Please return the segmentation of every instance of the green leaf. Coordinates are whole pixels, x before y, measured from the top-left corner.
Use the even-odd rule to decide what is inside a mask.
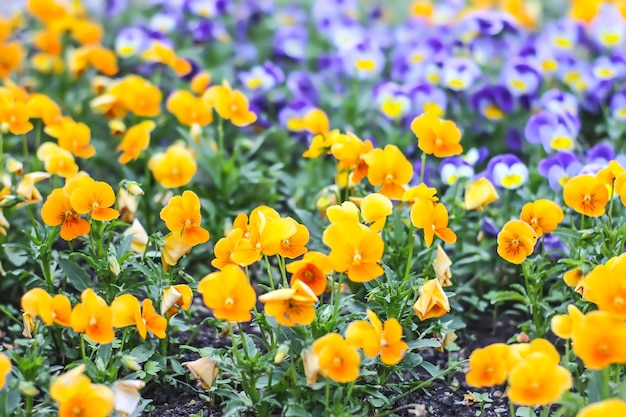
[[[491,301],[491,304],[494,304],[506,301],[515,301],[524,302],[526,301],[525,297],[517,292],[513,291],[501,291],[496,293],[490,297]]]
[[[130,352],[130,356],[131,356],[139,363],[143,363],[147,361],[155,352],[155,347],[151,344],[147,343],[136,347]]]
[[[155,375],[159,372],[160,372],[162,368],[161,367],[156,361],[149,361],[145,363],[143,370],[149,375]]]
[[[93,283],[91,278],[89,274],[81,267],[73,261],[68,259],[59,258],[58,262],[65,275],[75,288],[77,290],[82,292],[85,289],[93,287]]]

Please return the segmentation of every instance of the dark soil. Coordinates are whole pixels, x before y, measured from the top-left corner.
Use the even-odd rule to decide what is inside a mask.
[[[504,392],[504,387],[497,387],[489,389],[476,389],[466,385],[464,376],[467,369],[461,369],[453,375],[435,381],[430,385],[408,397],[396,405],[395,415],[411,417],[420,416],[453,417],[475,417],[481,409],[481,404],[468,399],[466,395],[473,393],[489,393],[492,402],[483,404],[482,417],[504,417],[509,415],[509,404]],[[516,334],[516,322],[504,315],[495,321],[490,317],[468,323],[468,329],[459,335],[457,343],[461,348],[459,352],[442,353],[432,349],[420,352],[425,360],[443,369],[448,361],[448,355],[465,360],[474,349],[496,342],[505,342]],[[143,392],[144,398],[151,398],[154,410],[143,414],[152,417],[187,417],[191,414],[203,412],[203,416],[221,416],[219,403],[210,403],[200,397],[198,393],[180,384],[178,387],[157,387],[151,392]],[[196,346],[221,346],[229,344],[229,339],[216,335],[210,327],[206,326],[196,337],[192,344]],[[424,380],[430,379],[430,375],[424,370],[420,370]],[[188,360],[198,359],[190,356]]]

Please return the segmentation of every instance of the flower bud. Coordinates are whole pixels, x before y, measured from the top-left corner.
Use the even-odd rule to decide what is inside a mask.
[[[281,363],[284,359],[288,353],[289,347],[287,344],[281,344],[278,349],[274,357],[274,363],[277,364]]]
[[[24,396],[33,397],[37,396],[39,394],[39,390],[35,387],[34,383],[30,381],[20,381],[18,387],[19,392]]]
[[[132,371],[139,371],[143,368],[141,366],[134,357],[128,355],[124,355],[121,359],[121,362],[124,367]]]
[[[119,276],[120,272],[121,272],[121,268],[117,259],[113,254],[109,254],[107,258],[108,265],[109,269],[115,276]]]
[[[128,180],[123,180],[120,182],[120,186],[126,190],[130,195],[135,196],[140,196],[144,195],[144,192],[140,185],[137,182]]]

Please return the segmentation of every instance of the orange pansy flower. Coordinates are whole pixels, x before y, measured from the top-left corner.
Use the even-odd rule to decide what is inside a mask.
[[[167,317],[171,317],[179,312],[179,308],[185,311],[188,311],[191,305],[193,298],[193,293],[190,287],[185,284],[177,284],[179,285],[170,286],[163,289],[163,292],[160,311],[162,315],[166,315]]]
[[[39,148],[36,155],[38,159],[44,162],[44,166],[46,171],[51,174],[66,177],[72,176],[78,172],[78,166],[75,162],[74,156],[68,151],[51,142],[44,142]]]
[[[123,151],[118,160],[122,164],[126,164],[131,161],[138,159],[142,152],[147,149],[150,143],[150,135],[157,125],[152,121],[143,121],[131,127],[125,132],[124,137],[116,149],[116,151]]]
[[[426,112],[414,119],[411,124],[411,129],[418,139],[418,148],[427,154],[431,154],[436,157],[443,158],[461,154],[463,150],[462,146],[460,145],[461,135],[460,131],[453,121],[443,120],[432,113]]]
[[[90,143],[91,135],[91,131],[89,127],[83,123],[78,123],[69,118],[66,118],[61,122],[53,126],[47,126],[44,130],[47,134],[57,139],[60,147],[70,152],[77,157],[85,158],[89,158],[95,154],[95,148]]]
[[[358,378],[359,374],[360,358],[357,350],[349,344],[337,333],[330,333],[314,341],[312,348],[312,352],[315,356],[319,367],[319,371],[323,376],[327,377],[336,382],[342,383],[346,383],[354,381]]]
[[[626,319],[626,287],[624,284],[624,275],[626,271],[626,256],[625,254],[612,258],[606,264],[596,266],[584,279],[579,285],[582,289],[582,294],[585,299],[596,304],[600,310],[612,313],[619,317]]]
[[[507,366],[505,358],[508,353],[509,347],[503,343],[495,343],[482,348],[475,349],[471,354],[469,358],[469,370],[466,376],[466,380],[467,384],[475,388],[490,387],[502,384],[506,381],[507,373]]]
[[[0,79],[8,78],[12,72],[20,67],[22,59],[26,54],[20,43],[16,41],[12,41],[14,42],[0,43]]]
[[[523,207],[520,215],[520,219],[529,224],[535,231],[538,237],[540,237],[544,234],[551,233],[558,225],[563,220],[564,216],[563,210],[554,202],[546,199],[541,199],[536,201],[527,203]]]
[[[413,166],[396,145],[386,145],[384,149],[375,149],[363,157],[368,166],[367,178],[373,186],[383,186],[377,191],[391,199],[401,199],[405,191],[404,186],[409,183],[413,175]]]
[[[45,324],[50,325],[54,323],[64,326],[69,327],[72,308],[69,299],[62,294],[58,294],[53,297],[44,290],[40,288],[33,288],[24,294],[21,299],[21,306],[22,310],[33,318],[40,317]]]
[[[287,220],[295,224],[296,228],[296,232],[287,238],[282,240],[278,249],[278,254],[285,258],[294,259],[302,255],[308,251],[305,245],[309,242],[309,232],[306,226],[299,224],[292,218],[288,217]]]
[[[565,185],[563,193],[566,205],[581,214],[591,217],[597,217],[604,214],[606,205],[609,199],[609,193],[604,184],[591,175],[581,175],[569,180]]]
[[[10,359],[7,357],[5,353],[0,353],[0,391],[4,388],[8,374],[11,372],[12,366]]]
[[[115,398],[112,390],[104,385],[96,384],[92,384],[88,377],[83,374],[85,370],[85,365],[83,364],[62,375],[52,382],[50,389],[50,395],[59,405],[59,417],[66,417],[80,416],[91,417],[107,417],[114,409]]]
[[[115,202],[115,194],[111,186],[105,182],[95,181],[88,187],[80,187],[71,193],[70,202],[75,211],[80,214],[85,214],[89,213],[92,219],[102,221],[110,221],[119,217],[119,212],[111,207]]]
[[[466,210],[476,210],[481,211],[486,206],[499,199],[499,196],[494,186],[488,179],[484,177],[470,183],[467,187],[465,191],[464,201]]]
[[[192,78],[190,82],[190,88],[195,94],[202,95],[207,89],[210,84],[212,79],[211,74],[207,71],[201,71]]]
[[[345,336],[347,342],[352,345],[358,348],[363,348],[365,354],[370,357],[374,357],[380,353],[381,361],[385,364],[390,366],[395,365],[401,360],[408,349],[407,343],[402,340],[402,328],[397,319],[391,318],[382,323],[378,317],[373,311],[368,309],[366,312],[370,322],[361,320],[350,323],[346,329]]]
[[[47,96],[42,94],[34,93],[29,96],[26,104],[28,112],[29,118],[38,118],[42,120],[45,125],[50,125],[58,123],[62,120],[61,110],[57,103],[55,102]]]
[[[573,383],[571,374],[568,370],[558,364],[558,358],[556,361],[549,355],[539,352],[531,354],[514,367],[510,372],[508,378],[508,388],[506,393],[510,400],[515,404],[525,406],[533,406],[548,405],[558,400],[564,392],[570,389]]]
[[[364,197],[360,202],[360,209],[363,220],[368,223],[373,223],[370,225],[371,231],[380,232],[384,227],[387,217],[393,213],[393,204],[389,198],[379,193],[371,193]]]
[[[596,417],[619,416],[626,415],[626,402],[620,399],[613,398],[590,404],[583,408],[578,412],[577,417]]]
[[[196,125],[201,126],[205,126],[209,124],[213,121],[213,116],[212,109],[206,105],[205,101],[189,92],[184,90],[179,90],[172,93],[167,100],[166,105],[167,110],[175,116],[179,123],[188,126]]]
[[[80,45],[98,44],[101,42],[104,33],[102,25],[98,23],[84,19],[78,19],[73,22],[71,29],[72,36]]]
[[[47,226],[61,226],[60,235],[64,240],[72,240],[80,236],[88,234],[90,230],[90,224],[84,219],[79,217],[79,214],[74,210],[69,198],[66,197],[62,189],[54,189],[47,198],[41,209],[41,213],[42,219]]]
[[[563,339],[571,339],[575,328],[578,326],[584,315],[575,305],[571,304],[567,306],[568,314],[562,315],[556,315],[551,318],[551,328],[554,334]]]
[[[175,144],[167,148],[166,153],[158,153],[153,155],[148,163],[148,167],[152,172],[156,181],[166,188],[175,188],[184,186],[188,184],[196,173],[197,165],[191,153],[184,144]]]
[[[140,309],[140,304],[136,297],[130,294],[124,294],[115,298],[111,305],[113,327],[120,328],[134,325],[142,339],[146,339],[148,330],[157,337],[161,339],[165,338],[166,334],[167,321],[163,316],[157,315],[151,299],[144,299]]]
[[[19,135],[24,134],[33,129],[33,125],[29,121],[29,112],[26,103],[16,101],[10,104],[4,104],[0,102],[0,131],[5,133],[10,132],[15,135]]]
[[[438,279],[433,279],[426,281],[420,290],[420,295],[413,307],[414,311],[421,321],[431,318],[441,317],[451,310],[448,299]]]
[[[520,264],[529,256],[533,253],[537,238],[534,229],[527,223],[521,220],[511,220],[504,225],[497,238],[498,245],[497,252],[504,259],[515,264]]]
[[[114,92],[120,99],[125,108],[138,116],[149,117],[154,117],[159,115],[161,111],[160,107],[162,98],[162,93],[159,88],[148,81],[136,75],[131,75],[124,78],[123,80]]]
[[[201,222],[201,215],[200,211],[201,207],[200,201],[197,195],[192,191],[187,190],[183,192],[182,196],[174,196],[160,212],[160,218],[165,221],[167,227],[171,232],[181,235],[183,244],[189,246],[194,246],[206,242],[210,237],[209,232],[200,226]]]
[[[456,235],[451,229],[447,227],[449,219],[447,210],[442,203],[437,203],[433,204],[430,200],[422,199],[413,204],[410,214],[411,220],[414,226],[424,230],[424,237],[427,248],[431,246],[435,235],[447,243],[456,243]]]
[[[264,310],[267,315],[275,318],[278,323],[284,326],[291,327],[311,324],[315,318],[315,313],[314,304],[319,301],[317,297],[309,287],[303,281],[295,281],[293,287],[280,289],[269,292],[260,296],[258,300],[265,304]]]
[[[233,265],[226,265],[222,271],[212,273],[204,277],[198,285],[198,292],[202,294],[204,303],[208,308],[212,309],[215,317],[219,319],[242,322],[247,322],[251,320],[251,315],[250,310],[255,306],[256,300],[256,294],[247,277],[240,267]]]
[[[252,211],[247,229],[248,239],[241,239],[235,251],[232,256],[233,261],[237,264],[247,266],[259,260],[262,255],[272,256],[278,253],[282,242],[287,240],[297,232],[297,223],[292,219],[284,218],[280,218],[278,213],[268,207],[260,206]]]
[[[211,265],[218,269],[222,269],[227,265],[237,265],[232,257],[235,252],[240,241],[243,237],[244,231],[238,228],[234,228],[227,236],[219,239],[214,248],[215,259],[211,260]]]
[[[612,364],[621,364],[626,363],[626,323],[620,318],[608,312],[602,311],[593,311],[580,318],[577,326],[573,326],[572,339],[572,347],[574,352],[583,362],[587,369],[596,370],[601,370]]]
[[[379,234],[360,224],[343,222],[342,223],[332,224],[323,232],[323,243],[331,248],[329,258],[334,270],[341,273],[346,272],[349,280],[356,282],[368,282],[382,275],[385,271],[379,264],[384,251],[384,242]]]
[[[242,127],[254,123],[257,119],[257,115],[249,110],[249,104],[247,99],[241,91],[237,90],[233,90],[228,82],[225,79],[221,86],[213,86],[207,89],[201,98],[209,107],[213,107],[222,119],[230,120],[234,125]]]
[[[328,117],[324,111],[317,108],[315,108],[308,111],[303,118],[303,124],[305,129],[309,132],[315,135],[320,135],[325,136],[330,130],[330,125]]]
[[[81,295],[81,303],[77,304],[74,308],[71,315],[71,325],[74,331],[80,333],[84,332],[89,339],[97,343],[106,344],[111,343],[115,337],[113,329],[113,312],[106,302],[91,289],[85,289]]]
[[[296,281],[300,280],[309,286],[315,295],[319,296],[326,290],[327,284],[327,275],[333,271],[332,265],[328,256],[319,252],[311,251],[313,252],[307,252],[301,260],[290,263],[286,265],[286,270],[292,274],[290,284],[293,287]]]

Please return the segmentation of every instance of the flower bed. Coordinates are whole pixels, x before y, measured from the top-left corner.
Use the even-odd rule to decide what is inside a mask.
[[[623,207],[626,203],[626,159],[622,137],[626,130],[626,7],[620,1],[572,1],[563,17],[551,2],[419,0],[410,3],[345,0],[305,2],[203,0],[88,3],[29,0],[23,13],[0,20],[0,242],[0,339],[0,415],[75,416],[142,415],[377,416],[625,416],[626,309]]]

